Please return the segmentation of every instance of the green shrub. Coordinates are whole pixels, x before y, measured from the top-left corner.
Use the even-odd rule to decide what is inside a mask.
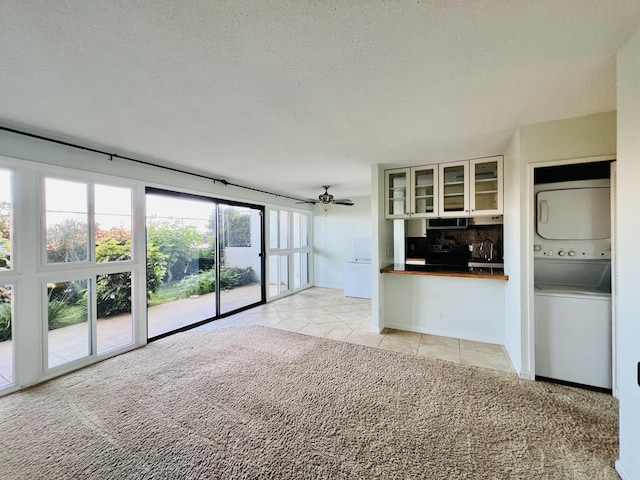
[[[104,318],[123,313],[127,313],[131,311],[131,276],[129,272],[98,276],[96,280],[97,308],[97,314],[98,318]],[[131,253],[131,246],[128,240],[121,244],[113,238],[104,238],[97,243],[96,248],[96,260],[99,262],[106,262],[125,261],[130,259]]]
[[[215,291],[216,285],[215,271],[214,269],[194,274],[188,276],[170,286],[164,287],[152,295],[148,301],[148,305],[152,306],[188,297],[194,295],[203,295]],[[255,282],[255,273],[251,267],[226,267],[222,266],[220,270],[220,289],[227,290],[240,286],[250,284]]]
[[[129,272],[106,275],[101,275],[97,277],[96,282],[97,306],[97,318],[107,318],[122,313],[127,313],[131,312],[131,276]]]
[[[48,329],[51,330],[68,326],[87,321],[87,313],[86,302],[84,304],[70,304],[63,300],[53,299],[48,302]]]
[[[167,255],[161,252],[158,246],[152,241],[147,242],[147,264],[146,268],[147,286],[147,295],[149,299],[153,294],[158,292],[162,284],[162,280],[166,273],[167,265]]]
[[[0,341],[10,340],[12,338],[11,323],[12,317],[11,308],[11,304],[7,302],[0,302]]]
[[[220,288],[224,290],[235,288],[235,287],[250,284],[255,282],[255,274],[252,267],[226,267],[224,266],[220,268]]]

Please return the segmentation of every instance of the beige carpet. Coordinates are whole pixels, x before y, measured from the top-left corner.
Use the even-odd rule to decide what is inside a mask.
[[[181,479],[186,478],[219,479],[463,479],[617,479],[613,466],[617,449],[617,404],[611,396],[548,384],[521,380],[512,375],[254,326],[179,334],[39,386],[0,399],[0,479]]]

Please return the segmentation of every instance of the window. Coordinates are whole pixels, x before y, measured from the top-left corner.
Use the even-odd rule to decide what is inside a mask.
[[[95,235],[96,257],[97,262],[123,261],[131,259],[131,230],[132,222],[131,189],[104,185],[95,185],[95,221],[96,231]]]
[[[0,168],[0,389],[10,386],[14,383],[13,348],[13,303],[12,262],[12,171]]]
[[[49,270],[58,270],[60,265],[65,265],[66,277],[76,277],[70,280],[62,280],[58,273],[42,285],[46,292],[47,367],[53,368],[88,357],[101,355],[134,344],[132,307],[133,303],[132,246],[132,189],[127,187],[47,177],[44,181],[45,213],[45,247],[44,266]]]
[[[46,264],[85,262],[89,260],[89,242],[88,193],[87,184],[61,180],[49,178],[45,179],[46,224]]]
[[[12,231],[12,201],[11,194],[12,190],[11,179],[11,171],[4,169],[0,169],[0,270],[11,270]]]
[[[273,298],[302,288],[310,284],[310,273],[309,269],[311,254],[311,250],[309,238],[310,222],[310,215],[305,213],[282,210],[270,210],[269,215],[270,240],[269,259],[269,297]]]

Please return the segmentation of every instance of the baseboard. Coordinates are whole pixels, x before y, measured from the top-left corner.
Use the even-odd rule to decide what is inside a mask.
[[[621,478],[623,480],[636,480],[638,479],[633,479],[632,477],[627,471],[622,464],[618,458],[615,463],[615,469],[618,474]]]
[[[518,361],[519,357],[512,354],[511,349],[507,343],[506,344],[506,341],[504,346],[507,353],[507,355],[512,367],[515,372],[519,372],[519,376],[523,378],[522,376],[525,372],[522,372],[522,366],[521,361],[515,362],[514,363],[514,358]],[[528,378],[529,372],[527,372],[526,371],[527,377],[525,378]]]
[[[336,285],[320,283],[314,282],[313,285],[315,287],[323,288],[338,289],[343,290],[343,286],[341,285]]]
[[[534,380],[529,371],[522,371],[518,373],[519,378],[521,378],[527,380]]]
[[[454,331],[436,330],[422,327],[389,322],[385,322],[384,327],[389,328],[425,334],[448,337],[493,344],[504,345],[504,340],[505,339],[478,335],[461,335]]]

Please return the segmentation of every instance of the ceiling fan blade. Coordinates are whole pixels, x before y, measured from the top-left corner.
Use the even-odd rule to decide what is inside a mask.
[[[316,200],[306,200],[302,201],[294,202],[297,204],[315,204],[319,202]]]
[[[333,203],[338,205],[353,206],[354,204],[354,202],[348,199],[336,199],[338,200],[334,200]]]

